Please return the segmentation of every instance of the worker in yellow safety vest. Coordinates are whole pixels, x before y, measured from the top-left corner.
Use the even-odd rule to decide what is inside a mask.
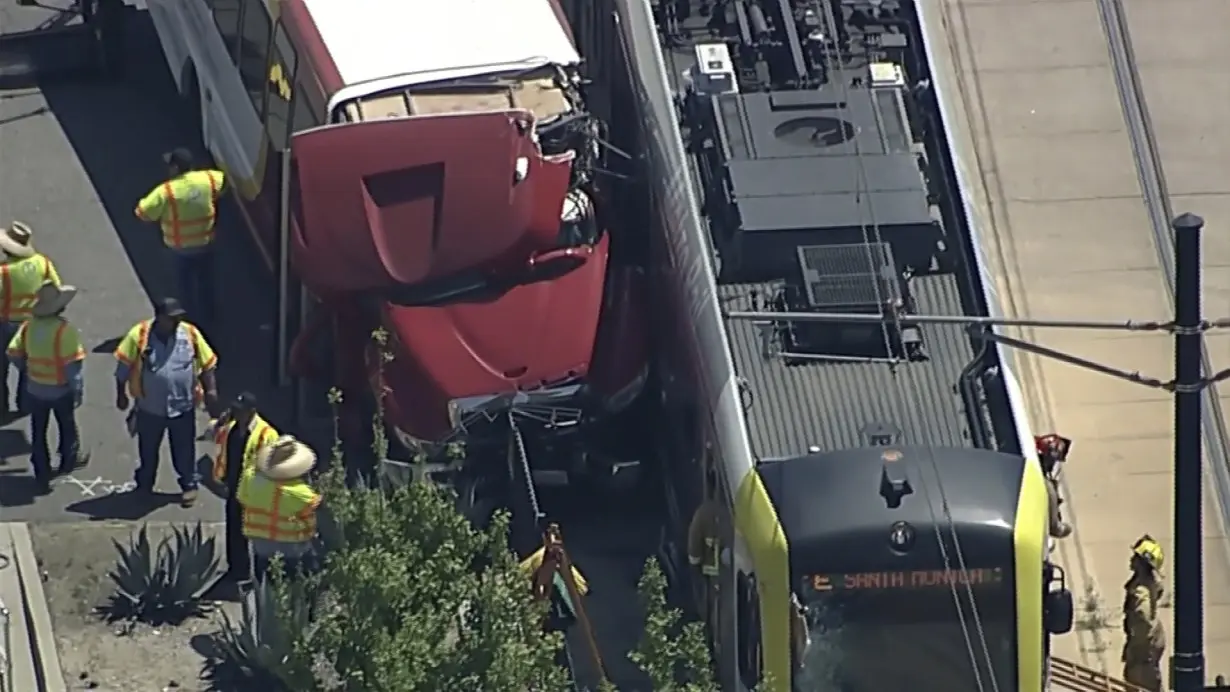
[[[37,289],[48,280],[59,286],[60,278],[52,262],[44,255],[37,252],[31,243],[32,231],[28,225],[16,220],[0,234],[0,250],[3,254],[3,262],[0,266],[0,336],[7,345],[22,323],[29,319],[31,310],[35,302]],[[6,356],[0,355],[3,360],[0,381],[0,412],[11,412],[7,375],[10,364]],[[19,378],[15,409],[19,412],[26,411],[26,400],[25,371],[19,369]]]
[[[281,555],[285,574],[292,576],[300,575],[314,568],[313,542],[316,534],[316,514],[322,499],[305,478],[316,464],[316,455],[309,447],[291,436],[283,436],[259,450],[253,468],[244,469],[237,494],[243,509],[244,533],[251,545],[254,577],[259,582],[265,580],[274,556]]]
[[[1124,681],[1151,692],[1161,692],[1163,688],[1161,662],[1165,649],[1165,633],[1159,613],[1159,606],[1163,592],[1161,571],[1164,563],[1163,549],[1157,541],[1147,534],[1133,543],[1130,564],[1131,576],[1124,585],[1125,597],[1123,609],[1125,640],[1121,658],[1124,665]]]
[[[160,224],[164,243],[170,251],[179,281],[180,297],[192,318],[199,323],[208,324],[212,322],[215,302],[214,243],[218,203],[225,186],[225,174],[218,169],[194,169],[193,155],[186,149],[178,148],[163,156],[168,169],[168,179],[154,188],[138,202],[134,213],[140,220]]]
[[[73,286],[59,286],[48,280],[37,290],[30,320],[22,323],[7,346],[7,357],[26,372],[31,418],[31,463],[39,491],[44,494],[50,491],[51,471],[47,434],[51,415],[55,417],[59,431],[59,472],[64,473],[76,468],[85,460],[81,453],[75,411],[82,401],[84,350],[78,330],[63,317],[63,313],[78,291]]]
[[[223,578],[227,582],[242,584],[251,580],[251,564],[248,542],[243,532],[243,512],[237,496],[243,470],[254,467],[260,449],[274,442],[279,436],[278,432],[260,416],[256,409],[256,397],[246,391],[239,395],[215,425],[215,439],[217,449],[213,465],[213,475],[215,482],[225,489],[225,528],[227,571]]]
[[[172,464],[177,472],[183,506],[190,507],[196,502],[199,477],[196,464],[197,407],[203,403],[212,416],[219,415],[215,374],[217,355],[197,327],[185,319],[186,313],[176,299],[166,298],[155,304],[154,319],[140,321],[128,331],[115,350],[116,408],[127,413],[131,429],[137,438],[139,463],[135,475],[134,493],[148,495],[153,492],[159,464],[159,456],[163,438],[169,438]]]

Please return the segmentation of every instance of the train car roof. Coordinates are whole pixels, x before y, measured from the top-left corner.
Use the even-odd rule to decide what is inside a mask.
[[[890,547],[889,536],[893,523],[906,521],[914,528],[918,543],[909,555],[925,564],[937,564],[945,556],[938,551],[937,530],[943,535],[950,563],[957,563],[951,535],[956,532],[964,562],[969,568],[1005,564],[1012,560],[1014,527],[1026,460],[1021,456],[964,447],[905,447],[852,449],[760,464],[757,470],[773,503],[791,549],[792,566],[798,574],[816,570],[830,572],[910,569],[910,563]],[[911,489],[895,508],[889,506],[882,489],[885,466],[908,481]],[[961,502],[953,502],[945,509],[945,498],[961,498]],[[847,555],[852,561],[848,567],[842,564]],[[808,564],[811,558],[824,564]]]
[[[740,232],[763,241],[746,241],[747,252],[766,252],[776,228],[835,229],[897,224],[925,225],[938,215],[929,205],[914,156],[909,152],[910,123],[883,107],[880,95],[869,88],[845,86],[835,99],[816,90],[757,91],[722,97],[718,109],[737,146],[726,171],[731,187],[741,187]],[[744,386],[745,413],[753,455],[760,460],[791,458],[814,450],[840,450],[873,444],[866,432],[870,426],[885,425],[898,429],[893,444],[955,447],[976,445],[969,417],[989,415],[984,411],[966,411],[958,387],[964,369],[980,355],[960,325],[925,325],[920,328],[927,358],[893,363],[868,358],[790,363],[767,347],[766,324],[730,318],[725,322],[735,368]],[[913,276],[908,283],[914,303],[912,313],[930,315],[982,315],[980,283],[962,256],[954,271]],[[695,62],[694,45],[716,41],[709,27],[711,19],[692,6],[691,16],[668,29],[670,40],[658,39],[669,65],[665,73],[681,94]],[[783,273],[749,281],[717,275],[718,299],[726,311],[766,312],[765,301],[789,282]],[[817,122],[847,120],[854,145],[842,144],[827,152],[806,137],[788,132],[790,117]],[[838,74],[834,82],[848,84],[868,81],[862,73]],[[960,238],[961,229],[946,229],[950,243]],[[991,411],[989,416],[1008,416],[1008,411]],[[810,247],[810,241],[782,241]],[[866,237],[853,241],[871,247]]]
[[[921,329],[929,354],[929,360],[896,365],[874,362],[833,362],[789,365],[781,358],[765,358],[759,327],[750,321],[730,320],[726,323],[736,370],[747,383],[753,401],[746,414],[753,450],[759,459],[787,458],[806,453],[809,449],[838,450],[871,444],[861,432],[869,425],[887,422],[901,431],[896,441],[905,444],[955,446],[971,444],[969,428],[957,387],[962,370],[976,355],[960,326],[926,325]],[[916,277],[912,283],[920,313],[932,315],[964,315],[957,276]],[[772,284],[718,283],[719,297],[729,311],[753,310],[753,296],[769,290]]]
[[[403,75],[417,75],[419,84],[549,65],[578,65],[582,60],[550,0],[449,0],[442,2],[416,2],[409,0],[303,0],[345,86]]]

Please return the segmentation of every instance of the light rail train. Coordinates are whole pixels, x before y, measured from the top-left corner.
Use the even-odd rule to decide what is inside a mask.
[[[592,91],[627,89],[634,95],[652,242],[661,466],[672,518],[661,547],[676,583],[697,582],[683,547],[694,510],[706,502],[717,508],[714,578],[700,590],[723,689],[875,691],[1040,690],[1045,684],[1050,636],[1071,629],[1071,599],[1061,571],[1047,559],[1047,488],[1010,354],[956,326],[906,327],[893,318],[908,314],[995,315],[999,309],[980,254],[977,218],[968,207],[945,124],[950,105],[933,78],[922,18],[913,2],[734,0],[724,2],[613,0],[566,5],[586,56],[625,66],[626,76],[590,86]],[[775,317],[773,312],[880,313],[883,325],[814,323]]]

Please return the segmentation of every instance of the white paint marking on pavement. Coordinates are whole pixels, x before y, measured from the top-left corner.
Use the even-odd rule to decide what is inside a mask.
[[[68,476],[60,480],[59,484],[68,484],[76,486],[83,497],[96,497],[129,492],[135,489],[136,485],[134,481],[117,482],[100,477],[92,479],[80,479],[74,476]]]

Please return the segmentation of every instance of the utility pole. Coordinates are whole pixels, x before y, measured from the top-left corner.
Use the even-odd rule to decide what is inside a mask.
[[[1215,685],[1206,688],[1203,631],[1203,540],[1202,517],[1203,485],[1203,393],[1207,388],[1230,378],[1230,369],[1204,375],[1203,333],[1211,329],[1230,327],[1230,317],[1207,321],[1202,314],[1201,235],[1205,220],[1195,214],[1185,213],[1172,220],[1175,261],[1174,321],[1121,321],[1020,319],[964,316],[913,315],[900,312],[900,306],[885,306],[883,314],[821,313],[817,312],[731,311],[724,316],[733,320],[748,320],[766,324],[797,321],[915,326],[929,324],[965,324],[972,338],[989,341],[1174,394],[1174,539],[1172,548],[1174,584],[1174,646],[1170,666],[1170,685],[1173,692],[1214,692],[1228,689],[1220,675]],[[1117,368],[994,332],[995,326],[1133,331],[1167,331],[1174,335],[1174,377],[1168,381]]]
[[[1174,653],[1171,659],[1171,688],[1177,692],[1200,692],[1204,690],[1202,510],[1203,490],[1202,422],[1203,360],[1203,339],[1201,243],[1204,219],[1186,212],[1172,221],[1175,248],[1174,335],[1175,376],[1174,381],[1174,546]]]

